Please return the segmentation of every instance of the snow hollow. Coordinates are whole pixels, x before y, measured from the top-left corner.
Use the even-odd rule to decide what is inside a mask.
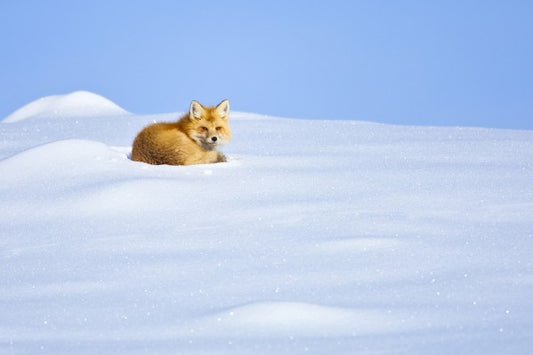
[[[101,96],[80,92],[40,99],[16,111],[0,124],[0,354],[106,354],[249,353],[294,354],[531,354],[533,343],[533,132],[459,127],[405,127],[354,121],[293,120],[233,112],[230,119],[234,139],[221,150],[230,158],[227,163],[191,166],[154,166],[130,161],[128,157],[135,134],[149,122],[177,120],[179,113],[140,116],[129,113]]]

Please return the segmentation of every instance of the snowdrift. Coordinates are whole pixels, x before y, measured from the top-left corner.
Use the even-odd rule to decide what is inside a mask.
[[[131,161],[128,157],[135,134],[149,122],[175,120],[180,114],[132,115],[106,99],[88,92],[41,99],[20,109],[0,123],[0,285],[0,353],[101,354],[136,353],[309,353],[472,354],[529,353],[533,347],[533,264],[533,132],[474,128],[404,127],[353,121],[322,121],[282,119],[237,112],[232,114],[233,141],[221,150],[230,158],[227,163],[191,166],[153,166]]]
[[[99,95],[85,91],[77,91],[66,95],[56,95],[44,97],[34,101],[20,108],[4,119],[3,122],[16,122],[36,117],[78,117],[101,116],[109,116],[126,114],[126,111],[111,101]]]

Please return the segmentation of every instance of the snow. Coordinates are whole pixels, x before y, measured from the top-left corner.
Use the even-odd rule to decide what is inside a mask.
[[[128,160],[134,135],[150,122],[174,120],[180,113],[141,116],[127,113],[105,98],[88,92],[41,99],[17,111],[0,124],[0,247],[0,354],[121,354],[229,353],[492,354],[530,354],[533,348],[533,132],[476,128],[395,126],[355,121],[325,121],[284,119],[239,112],[231,113],[233,140],[222,149],[229,159],[228,163],[191,166],[153,166]]]
[[[3,122],[15,122],[24,120],[33,117],[46,117],[52,115],[58,117],[85,117],[90,116],[113,115],[127,114],[126,111],[111,101],[99,95],[85,91],[77,91],[66,95],[54,95],[41,98],[26,105],[17,110],[3,120]]]

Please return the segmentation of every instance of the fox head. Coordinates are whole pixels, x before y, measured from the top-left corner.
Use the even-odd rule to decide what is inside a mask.
[[[221,103],[214,107],[204,107],[196,101],[191,102],[186,128],[187,134],[198,144],[206,150],[214,150],[220,145],[229,141],[231,137],[231,132],[228,124],[229,112],[229,101],[224,99]]]

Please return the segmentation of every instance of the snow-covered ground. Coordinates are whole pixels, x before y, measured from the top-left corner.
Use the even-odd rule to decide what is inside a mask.
[[[152,166],[127,159],[134,136],[148,122],[173,120],[181,114],[133,115],[94,93],[81,92],[37,100],[0,122],[0,354],[175,354],[179,353],[450,354],[531,354],[533,350],[533,132],[474,128],[405,127],[354,121],[295,120],[232,112],[233,141],[222,149],[230,159],[228,163],[192,166]]]

